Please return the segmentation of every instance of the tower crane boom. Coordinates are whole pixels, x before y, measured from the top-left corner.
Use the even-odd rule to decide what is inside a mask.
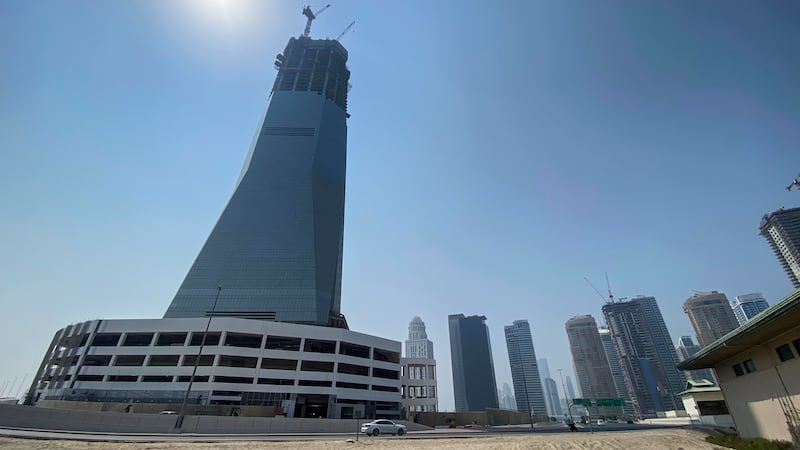
[[[314,13],[309,6],[305,6],[302,11],[302,14],[307,17],[307,22],[305,26],[304,31],[302,37],[309,37],[311,25],[314,19],[315,20],[317,16],[323,12],[331,6],[331,4],[328,4]]]
[[[355,23],[355,21],[353,21],[343,30],[335,40],[339,41],[353,26]]]

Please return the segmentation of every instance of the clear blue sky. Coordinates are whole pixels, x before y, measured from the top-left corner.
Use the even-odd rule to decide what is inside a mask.
[[[487,315],[499,384],[511,381],[502,327],[516,319],[529,319],[538,356],[549,358],[551,370],[573,370],[563,323],[576,314],[600,315],[601,300],[583,280],[588,275],[601,290],[608,270],[615,296],[655,295],[674,339],[692,329],[680,306],[693,290],[719,290],[730,296],[761,290],[771,304],[792,290],[791,285],[757,228],[762,214],[780,207],[800,206],[800,192],[783,190],[800,169],[800,5],[793,1],[614,2],[537,0],[514,2],[437,1],[402,2],[338,1],[315,22],[311,35],[334,38],[352,19],[358,22],[342,42],[349,50],[353,89],[350,98],[346,227],[342,308],[353,330],[404,340],[413,314],[425,320],[439,360],[440,408],[453,409],[447,314]],[[300,1],[63,1],[6,0],[0,3],[0,194],[0,385],[34,373],[55,330],[70,323],[95,318],[161,317],[233,189],[274,78],[273,58],[304,26]]]

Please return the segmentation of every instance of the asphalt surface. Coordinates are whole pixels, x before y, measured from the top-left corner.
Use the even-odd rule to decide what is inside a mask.
[[[286,434],[176,434],[95,433],[5,428],[0,428],[0,436],[24,438],[70,440],[108,442],[220,442],[243,441],[283,441],[338,440],[356,439],[356,433],[320,433]],[[358,436],[358,440],[389,439],[410,439],[463,438],[526,434],[531,433],[540,434],[571,433],[565,425],[536,425],[533,429],[526,426],[492,427],[479,427],[468,429],[436,429],[428,431],[408,432],[404,437],[385,435],[373,437],[362,434]],[[587,426],[579,428],[578,433],[648,430],[667,428],[685,427],[685,425],[655,424],[608,424],[600,427],[595,426],[591,429]]]

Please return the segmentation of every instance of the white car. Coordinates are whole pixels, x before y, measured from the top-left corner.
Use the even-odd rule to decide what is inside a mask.
[[[407,430],[405,425],[395,423],[389,420],[379,419],[371,422],[362,424],[361,428],[361,432],[372,436],[377,436],[382,433],[403,436]]]
[[[597,425],[600,426],[601,426],[605,425],[605,421],[602,419],[598,419],[597,421]]]

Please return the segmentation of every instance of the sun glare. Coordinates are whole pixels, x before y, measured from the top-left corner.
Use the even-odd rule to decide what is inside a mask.
[[[186,9],[191,12],[202,25],[206,27],[213,27],[234,28],[239,25],[248,20],[252,8],[253,2],[249,0],[191,0],[186,2]]]

